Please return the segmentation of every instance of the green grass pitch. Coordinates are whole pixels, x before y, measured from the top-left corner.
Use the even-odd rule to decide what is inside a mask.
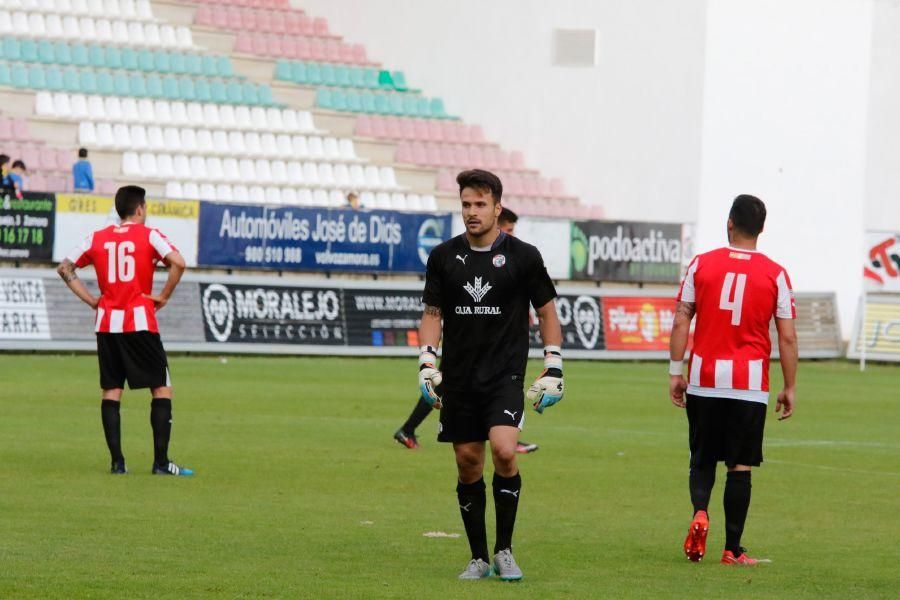
[[[844,361],[801,364],[798,413],[788,422],[768,421],[765,465],[754,472],[753,499],[744,541],[754,554],[774,560],[756,569],[725,568],[717,563],[723,542],[722,471],[713,494],[709,551],[704,563],[689,564],[680,551],[691,513],[687,489],[686,418],[667,400],[667,380],[663,363],[567,362],[565,400],[541,417],[529,411],[523,438],[541,444],[539,452],[519,459],[524,483],[514,547],[526,579],[516,584],[456,581],[469,556],[464,538],[426,538],[424,532],[463,533],[454,492],[455,471],[450,448],[434,442],[437,420],[433,414],[420,430],[422,449],[413,453],[390,439],[415,402],[415,361],[392,359],[258,358],[172,357],[175,386],[172,456],[198,472],[192,480],[150,476],[152,455],[147,392],[126,392],[123,409],[123,441],[130,475],[111,477],[100,423],[96,360],[93,356],[5,355],[0,357],[0,598],[464,598],[897,598],[900,581],[900,367],[873,366],[864,374]],[[493,543],[493,508],[489,499],[489,543]]]

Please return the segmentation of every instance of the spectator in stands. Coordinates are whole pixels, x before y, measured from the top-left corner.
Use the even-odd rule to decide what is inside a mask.
[[[17,160],[12,163],[12,167],[10,171],[9,176],[20,193],[26,190],[27,169],[25,163],[21,160]]]
[[[91,163],[87,160],[88,152],[86,148],[79,148],[78,153],[79,160],[72,166],[73,182],[73,189],[77,192],[90,192],[94,191],[94,181]]]
[[[9,170],[10,162],[10,157],[4,154],[0,154],[0,195],[4,196],[13,195],[17,197],[21,197],[21,191],[17,189],[17,188]]]
[[[347,207],[353,210],[360,210],[360,202],[358,194],[355,192],[350,192],[347,196]]]

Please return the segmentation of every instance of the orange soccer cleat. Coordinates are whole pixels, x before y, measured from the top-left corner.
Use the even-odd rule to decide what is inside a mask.
[[[696,512],[693,520],[690,525],[689,531],[684,543],[684,551],[689,560],[695,562],[699,562],[704,556],[709,525],[709,521],[707,512],[702,510]]]
[[[732,551],[726,550],[724,551],[720,562],[726,565],[749,566],[754,566],[762,562],[771,562],[763,559],[757,559],[749,557],[746,552],[746,549],[742,548],[740,549],[740,553],[737,557]]]

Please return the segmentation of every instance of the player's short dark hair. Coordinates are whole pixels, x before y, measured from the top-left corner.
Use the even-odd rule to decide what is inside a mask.
[[[88,150],[85,148],[81,148],[78,150],[78,154],[79,158],[87,158],[88,154]]]
[[[506,207],[503,207],[500,214],[498,218],[498,224],[508,223],[515,224],[518,220],[518,215],[510,209]]]
[[[22,160],[17,160],[13,162],[12,167],[13,168],[20,168],[24,170],[28,170],[25,164]]]
[[[745,235],[752,237],[757,237],[763,229],[767,215],[765,204],[758,198],[751,195],[743,194],[736,197],[729,213],[729,218],[732,222],[735,228]]]
[[[135,214],[138,208],[145,204],[146,190],[138,186],[128,185],[118,189],[115,198],[115,204],[116,210],[120,218],[124,219]]]
[[[479,169],[473,169],[464,171],[459,173],[456,179],[459,186],[460,196],[465,188],[471,188],[483,193],[488,192],[492,195],[494,202],[496,203],[501,201],[503,187],[499,178],[494,173]]]

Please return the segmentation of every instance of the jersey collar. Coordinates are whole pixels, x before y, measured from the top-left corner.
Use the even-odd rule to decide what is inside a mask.
[[[461,234],[462,241],[465,246],[470,250],[477,252],[488,252],[496,250],[505,240],[509,236],[505,232],[501,230],[498,236],[493,243],[489,249],[485,250],[477,250],[470,245],[468,238],[465,233]]]

